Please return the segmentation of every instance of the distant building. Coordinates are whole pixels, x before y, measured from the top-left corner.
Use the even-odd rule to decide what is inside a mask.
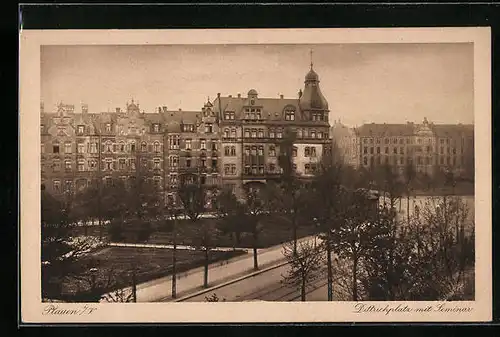
[[[455,125],[433,124],[425,120],[420,124],[409,123],[405,124],[365,124],[354,130],[359,144],[359,166],[368,168],[387,163],[398,168],[402,173],[406,164],[412,164],[417,172],[432,175],[439,171],[451,171],[458,175],[473,175],[474,147],[474,126],[459,124]]]
[[[359,148],[358,139],[356,136],[355,130],[341,123],[340,120],[335,120],[330,130],[330,138],[333,144],[338,148],[343,159],[345,163],[354,167],[359,167]]]

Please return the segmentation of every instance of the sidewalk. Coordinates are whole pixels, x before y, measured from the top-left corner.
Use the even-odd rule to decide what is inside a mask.
[[[246,255],[233,258],[229,260],[211,264],[208,271],[209,287],[212,287],[253,272],[253,254],[250,250]],[[148,302],[171,301],[171,275],[137,285],[137,302]],[[179,298],[198,291],[203,290],[203,275],[204,267],[199,267],[177,275],[177,297]],[[284,261],[285,259],[282,253],[282,244],[268,248],[258,250],[258,258],[259,268],[263,269],[270,266]],[[298,239],[298,242],[314,240],[314,236]]]
[[[127,247],[148,248],[173,249],[174,247],[173,245],[153,244],[144,244],[124,243],[120,243],[112,242],[107,244],[108,246],[119,247]],[[236,250],[243,251],[249,251],[251,248],[238,248],[234,249],[233,247],[215,247],[210,249],[213,251],[232,251]],[[181,245],[177,245],[175,249],[184,250],[197,250],[198,248],[191,246]]]

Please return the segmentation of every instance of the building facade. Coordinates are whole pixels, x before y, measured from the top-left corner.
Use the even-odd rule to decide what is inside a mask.
[[[212,103],[209,98],[199,111],[168,110],[166,106],[159,107],[152,114],[141,111],[138,102],[127,102],[125,109],[117,108],[113,112],[91,113],[87,105],[81,105],[81,111],[76,111],[74,106],[60,103],[56,112],[45,112],[41,104],[41,163],[42,187],[56,195],[83,188],[96,181],[111,184],[114,179],[122,179],[126,182],[139,176],[143,179],[149,179],[166,192],[167,199],[175,199],[179,182],[198,182],[209,187],[224,185],[240,195],[245,184],[252,183],[264,183],[279,176],[281,172],[278,162],[279,144],[289,130],[295,134],[293,153],[295,170],[305,177],[313,175],[326,145],[330,144],[329,137],[328,104],[319,87],[319,77],[312,67],[305,77],[303,90],[299,91],[297,98],[263,98],[252,88],[244,98],[239,94],[235,97],[218,95]]]
[[[404,172],[404,167],[409,164],[413,165],[416,171],[422,174],[433,175],[440,171],[449,171],[459,176],[474,178],[474,126],[461,124],[432,124],[425,118],[421,124],[408,123],[404,124],[365,124],[354,130],[359,146],[359,166],[368,168],[387,163],[398,168],[399,172]]]
[[[288,132],[294,133],[295,137],[293,152],[294,167],[297,173],[305,177],[313,175],[326,145],[330,143],[329,139],[328,104],[320,89],[319,82],[319,77],[312,67],[305,77],[304,84],[304,91],[300,90],[297,98],[284,98],[282,94],[276,98],[260,97],[255,89],[250,89],[245,97],[240,94],[224,96],[218,95],[213,105],[220,122],[221,144],[221,166],[222,184],[233,191],[236,195],[241,196],[244,185],[264,184],[269,180],[274,179],[282,173],[278,161],[280,150],[279,145]]]

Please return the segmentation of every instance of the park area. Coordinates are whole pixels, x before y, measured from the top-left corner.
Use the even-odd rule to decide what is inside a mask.
[[[135,268],[136,283],[140,283],[166,276],[171,275],[172,271],[172,260],[173,250],[164,248],[108,247],[110,246],[97,249],[79,262],[82,266],[90,264],[93,266],[94,274],[88,273],[89,269],[85,269],[82,273],[67,277],[63,285],[62,294],[67,297],[78,294],[93,284],[103,291],[110,291],[120,287],[132,284],[132,276]],[[205,256],[203,251],[197,250],[178,249],[176,253],[177,266],[176,271],[180,273],[203,265]],[[246,253],[240,249],[235,251],[210,251],[210,263],[229,259]]]
[[[211,232],[211,239],[212,247],[239,248],[252,248],[254,244],[252,233],[242,232],[237,235],[233,233],[226,233],[218,229],[217,222],[219,220],[212,218],[201,218],[194,222],[188,219],[181,219],[177,221],[176,239],[177,245],[194,246],[198,246],[200,235],[200,229],[205,226],[213,229]],[[139,239],[138,233],[145,229],[140,226],[129,226],[124,228],[121,240],[113,240],[109,234],[110,225],[103,226],[102,230],[97,226],[78,226],[73,229],[74,235],[78,235],[101,236],[113,242],[136,243],[142,243],[162,245],[169,245],[173,244],[173,220],[163,220],[150,224],[148,235],[144,236]],[[293,239],[290,223],[284,217],[267,215],[260,222],[260,229],[257,242],[257,248],[266,248],[284,243]],[[309,223],[301,222],[297,229],[297,237],[300,238],[315,234],[315,227]]]

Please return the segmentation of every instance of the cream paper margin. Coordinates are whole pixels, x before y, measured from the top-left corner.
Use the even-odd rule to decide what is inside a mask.
[[[414,322],[463,322],[490,321],[492,317],[492,302],[491,239],[492,235],[491,166],[491,42],[490,27],[457,27],[453,28],[312,29],[148,30],[25,30],[20,32],[20,210],[20,323],[104,323],[225,322],[229,323],[258,322],[377,322],[391,321]],[[450,305],[473,308],[469,313],[392,313],[386,316],[385,312],[354,314],[354,302],[315,302],[171,303],[87,304],[98,308],[91,315],[42,315],[47,303],[42,303],[40,293],[40,142],[39,123],[40,85],[40,45],[132,45],[155,44],[280,44],[362,43],[445,43],[449,42],[474,43],[475,181],[476,261],[476,301],[464,302],[446,302]],[[380,306],[401,304],[416,307],[425,307],[438,302],[361,302]],[[56,304],[61,309],[82,309],[84,304],[64,304]]]

